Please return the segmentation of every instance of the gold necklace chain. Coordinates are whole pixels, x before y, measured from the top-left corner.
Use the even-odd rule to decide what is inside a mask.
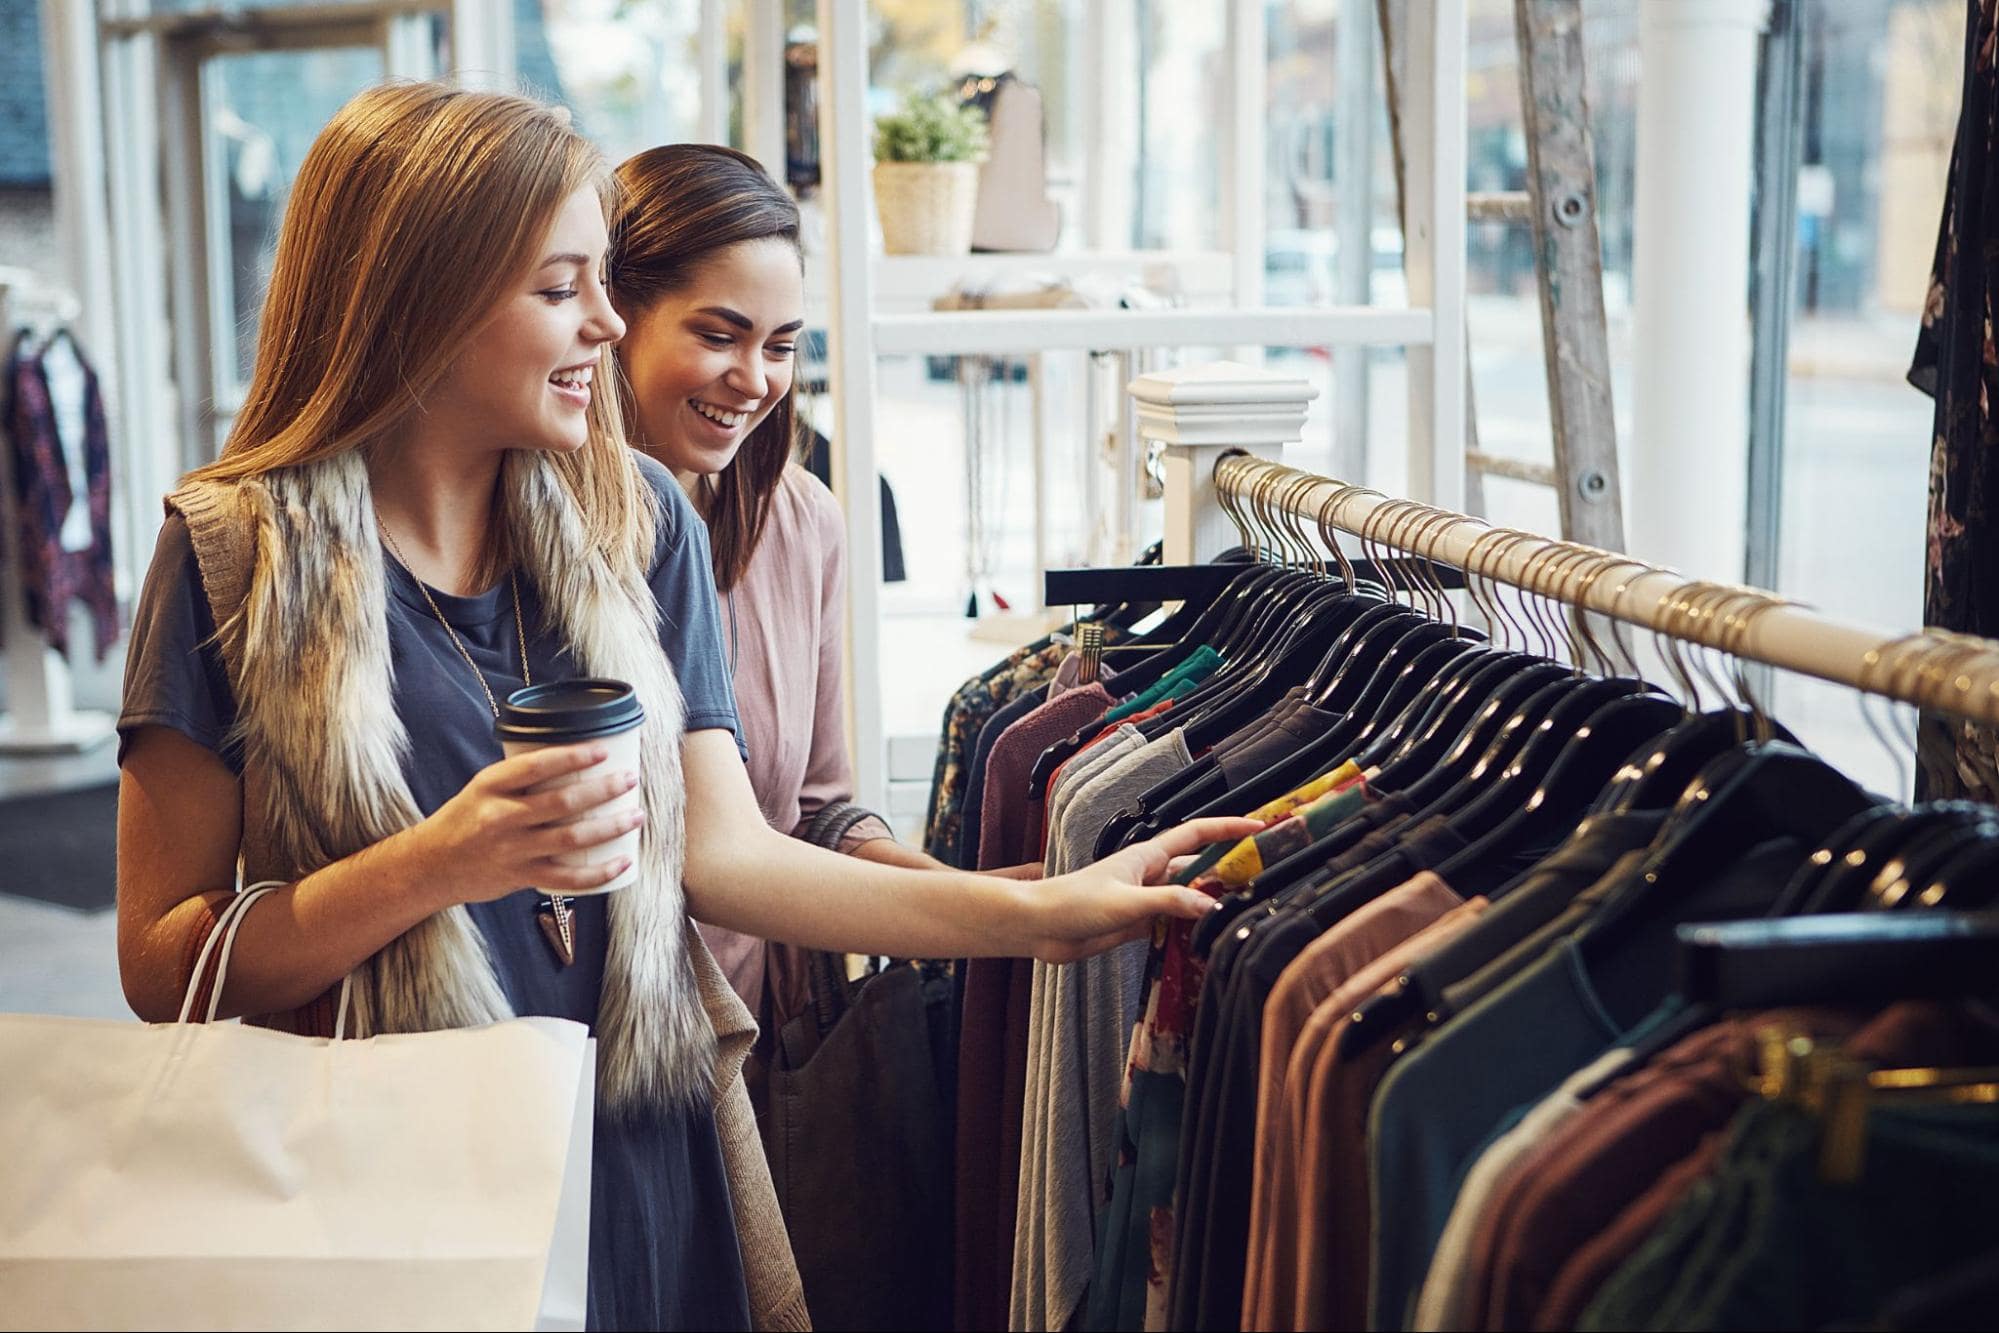
[[[377,511],[378,527],[395,558],[410,575],[438,621],[442,625],[454,646],[471,669],[487,698],[491,712],[497,722],[500,715],[498,703],[483,673],[433,597],[424,581],[416,575],[387,526]],[[511,568],[509,574],[524,686],[533,684],[529,667],[517,572]]]

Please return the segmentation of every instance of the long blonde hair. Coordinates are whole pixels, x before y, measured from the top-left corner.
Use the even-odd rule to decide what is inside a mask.
[[[497,303],[529,270],[562,204],[579,189],[595,186],[608,219],[614,215],[618,184],[602,154],[570,126],[566,112],[520,96],[464,90],[440,82],[393,82],[357,94],[322,129],[302,163],[284,212],[247,397],[218,459],[190,474],[190,480],[236,481],[377,445],[413,412],[455,361]],[[649,560],[654,529],[650,495],[628,454],[615,393],[592,394],[585,447],[549,458],[586,524],[588,543],[618,564]],[[614,366],[608,345],[600,354],[599,384],[613,383]],[[503,559],[498,533],[488,560]]]

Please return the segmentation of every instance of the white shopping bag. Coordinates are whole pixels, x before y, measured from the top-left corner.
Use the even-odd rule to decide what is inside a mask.
[[[347,1041],[304,1038],[232,1023],[187,1023],[193,987],[179,1023],[150,1025],[9,1014],[0,1024],[0,1328],[582,1329],[585,1310],[594,1047],[582,1024],[527,1018],[481,1028]],[[213,993],[218,997],[234,931],[259,889],[235,899],[210,938],[223,940]]]

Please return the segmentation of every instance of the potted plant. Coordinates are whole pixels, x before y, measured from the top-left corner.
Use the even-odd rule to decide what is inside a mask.
[[[979,168],[988,147],[984,113],[945,94],[909,97],[902,111],[876,119],[873,183],[887,253],[960,255],[969,252],[977,198]]]

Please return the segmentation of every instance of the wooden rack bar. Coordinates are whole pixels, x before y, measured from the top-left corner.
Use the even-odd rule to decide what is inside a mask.
[[[1741,660],[1759,662],[1884,697],[1986,723],[1999,723],[1999,642],[1931,631],[1898,634],[1837,619],[1761,590],[1740,589],[1733,605],[1723,608],[1717,586],[1611,552],[1524,534],[1477,543],[1494,528],[1477,518],[1407,501],[1239,453],[1221,458],[1214,467],[1214,494],[1233,499],[1261,496],[1261,504],[1358,537],[1469,572],[1481,580],[1515,587],[1645,629],[1667,638],[1706,645]],[[1595,579],[1580,576],[1595,561],[1605,570]]]

